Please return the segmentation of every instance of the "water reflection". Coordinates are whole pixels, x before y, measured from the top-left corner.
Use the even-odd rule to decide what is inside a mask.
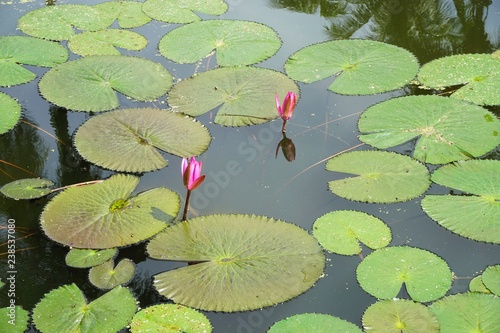
[[[280,146],[285,159],[289,162],[291,162],[295,160],[296,153],[296,149],[294,144],[292,140],[286,136],[286,132],[282,132],[283,137],[276,147],[276,151],[275,156],[277,158]]]

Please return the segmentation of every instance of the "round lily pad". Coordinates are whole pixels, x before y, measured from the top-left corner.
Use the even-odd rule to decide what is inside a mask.
[[[32,318],[38,330],[44,333],[64,332],[115,333],[128,325],[137,309],[136,301],[129,289],[121,287],[117,287],[89,303],[88,304],[83,293],[75,284],[62,286],[49,292],[34,308]]]
[[[339,94],[354,95],[362,95],[380,93],[402,88],[415,78],[419,67],[416,57],[405,49],[392,45],[376,41],[351,39],[330,41],[307,46],[289,57],[285,64],[285,71],[292,79],[306,83],[311,83],[336,75],[334,82],[329,86],[329,90]]]
[[[216,61],[219,66],[233,66],[253,64],[264,60],[275,54],[281,45],[281,41],[276,32],[267,26],[256,22],[233,20],[206,20],[182,26],[171,31],[162,38],[159,44],[159,52],[167,58],[179,63],[194,63],[210,55],[215,49]]]
[[[429,302],[444,296],[451,286],[452,280],[452,274],[446,262],[435,254],[422,249],[405,246],[397,246],[377,250],[367,256],[358,266],[356,271],[358,282],[364,290],[375,297],[382,299],[387,299],[396,297],[400,291],[402,285],[404,284],[408,293],[413,300],[420,302]]]
[[[6,196],[17,200],[24,199],[30,199],[39,198],[44,196],[52,192],[50,186],[54,185],[52,181],[44,179],[38,178],[31,178],[25,179],[16,180],[5,185],[0,189],[0,192]]]
[[[212,333],[212,328],[211,323],[205,315],[198,311],[178,304],[158,304],[143,309],[136,314],[131,322],[130,327],[132,333],[152,332],[175,333],[181,332],[192,333]]]
[[[391,99],[370,107],[361,115],[359,120],[360,140],[377,148],[383,149],[402,144],[418,137],[414,152],[414,157],[423,162],[433,164],[444,164],[454,161],[481,156],[490,151],[500,144],[500,122],[494,114],[479,106],[453,99],[436,96],[429,95],[425,96],[409,96]]]
[[[295,82],[283,74],[269,69],[250,67],[233,67],[229,68],[220,68],[201,73],[176,84],[168,94],[168,104],[175,110],[193,116],[198,116],[220,106],[214,119],[215,123],[225,126],[244,126],[263,123],[279,117],[276,107],[275,95],[284,96],[290,91],[299,94],[299,88]]]
[[[115,248],[106,249],[102,250],[86,249],[82,249],[72,248],[65,257],[65,261],[68,266],[80,268],[86,268],[96,266],[102,264],[112,258],[117,254],[118,250]]]
[[[426,167],[417,161],[407,156],[395,153],[382,151],[355,151],[339,155],[329,160],[326,165],[326,170],[350,174],[355,176],[328,182],[330,191],[341,197],[352,200],[377,203],[391,203],[405,201],[415,198],[424,193],[430,185],[429,173]]]
[[[15,127],[15,125],[19,122],[21,115],[21,105],[14,99],[8,95],[4,93],[0,92],[0,134],[6,133],[10,130]]]
[[[121,53],[115,47],[138,51],[144,48],[148,42],[145,37],[135,32],[121,29],[107,29],[93,32],[85,32],[75,35],[69,39],[68,46],[71,51],[82,56],[101,55],[120,55]]]
[[[485,287],[494,294],[498,296],[500,296],[500,265],[493,265],[495,266],[490,266],[486,268],[482,275],[482,281]]]
[[[117,286],[127,284],[132,278],[135,272],[135,266],[134,262],[129,259],[123,259],[114,267],[114,260],[109,260],[102,264],[92,267],[89,271],[89,281],[96,287],[100,289],[111,289]]]
[[[450,86],[464,85],[452,93],[451,97],[482,105],[496,105],[500,104],[500,98],[498,92],[500,89],[500,60],[489,54],[464,54],[448,56],[434,60],[422,66],[418,74],[418,80],[424,85],[428,87],[440,90]]]
[[[400,299],[396,299],[389,300],[382,300],[375,303],[366,309],[362,319],[365,332],[370,333],[440,333],[440,327],[436,318],[428,308],[420,303],[416,303],[410,300]]]
[[[14,306],[13,308],[9,307],[0,308],[0,314],[1,318],[3,318],[0,322],[0,332],[5,333],[22,333],[27,331],[28,325],[29,313],[20,306]]]
[[[102,249],[131,245],[151,237],[166,227],[176,217],[180,207],[178,194],[166,188],[155,188],[136,195],[130,195],[138,183],[140,178],[129,175],[117,174],[105,181],[95,184],[68,188],[53,198],[45,207],[41,215],[41,225],[47,236],[55,241],[68,246],[79,248]]]
[[[362,333],[362,331],[354,324],[336,317],[327,314],[311,313],[305,313],[292,316],[279,321],[273,324],[267,333],[278,333],[301,332],[315,332],[344,333],[348,332],[351,333]]]
[[[309,289],[322,275],[325,264],[325,257],[316,240],[304,230],[292,224],[266,217],[250,215],[221,215],[199,216],[172,226],[152,239],[147,247],[149,255],[156,259],[191,262],[195,264],[162,273],[155,276],[154,285],[159,293],[177,303],[204,310],[229,312],[251,310],[273,305],[290,299]]]
[[[120,27],[125,28],[133,28],[141,26],[149,23],[152,19],[142,11],[142,2],[136,1],[109,1],[92,6],[102,12],[108,13],[108,15],[117,19]]]
[[[76,111],[103,111],[115,109],[120,105],[116,93],[119,92],[134,99],[141,101],[148,101],[153,100],[165,94],[172,84],[172,76],[164,67],[157,63],[142,58],[116,55],[100,55],[87,57],[68,62],[54,67],[43,76],[39,83],[40,92],[44,98],[56,105]]]
[[[376,249],[384,247],[388,245],[392,238],[390,228],[381,220],[371,215],[357,211],[347,211],[333,211],[322,216],[315,221],[313,227],[313,234],[318,240],[322,247],[326,249],[327,251],[345,255],[353,255],[361,253],[362,249],[359,242],[363,243],[371,249]]]
[[[220,15],[226,12],[228,8],[226,2],[219,0],[207,0],[203,1],[197,0],[146,0],[141,9],[149,16],[156,20],[172,23],[188,23],[201,20],[201,19],[196,13],[201,13],[211,15]]]
[[[90,119],[79,128],[74,139],[76,147],[81,155],[88,160],[100,166],[114,170],[130,172],[144,172],[164,168],[168,163],[157,149],[182,157],[197,156],[204,152],[209,146],[211,139],[208,129],[198,122],[182,114],[160,109],[147,108],[139,109],[125,109],[108,112]]]
[[[443,227],[461,236],[484,242],[500,243],[500,161],[492,160],[469,160],[467,161],[459,161],[453,164],[446,165],[434,171],[431,178],[433,182],[461,191],[471,194],[470,196],[458,195],[427,195],[423,198],[421,203],[423,210]]]

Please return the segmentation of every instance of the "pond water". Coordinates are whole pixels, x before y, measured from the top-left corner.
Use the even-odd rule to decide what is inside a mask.
[[[327,90],[332,78],[311,84],[300,84],[301,96],[293,117],[287,125],[287,135],[293,140],[297,152],[295,162],[287,162],[280,152],[275,158],[276,146],[281,138],[281,121],[240,128],[221,127],[212,122],[215,111],[197,118],[209,128],[213,139],[209,148],[201,157],[207,179],[193,194],[189,216],[217,213],[239,213],[263,215],[287,221],[310,231],[315,220],[329,211],[348,209],[366,212],[382,219],[392,230],[392,245],[408,245],[428,250],[445,259],[456,276],[450,294],[467,291],[469,280],[487,266],[498,263],[499,247],[460,237],[441,227],[420,209],[420,198],[399,204],[370,204],[345,200],[331,193],[326,184],[336,176],[325,170],[325,160],[343,151],[371,148],[359,145],[357,125],[359,114],[371,105],[397,96],[425,93],[411,87],[375,96],[341,96]],[[368,5],[357,13],[355,5],[345,1],[230,0],[228,12],[220,18],[256,21],[274,28],[284,43],[276,55],[256,66],[282,71],[287,58],[302,47],[323,41],[348,37],[385,41],[408,49],[417,56],[421,64],[442,56],[461,53],[489,53],[498,48],[500,31],[500,3],[484,1],[422,1],[437,4],[427,6],[428,11],[414,12],[401,1],[394,1],[382,11],[381,1],[367,1]],[[0,185],[22,178],[36,176],[52,180],[58,186],[109,177],[113,172],[96,167],[78,157],[71,145],[73,131],[92,115],[55,107],[40,97],[37,87],[38,79],[47,69],[29,67],[40,76],[32,83],[0,89],[19,100],[23,108],[23,120],[13,131],[0,136],[0,160],[22,167],[24,171],[0,162]],[[287,302],[263,310],[230,314],[205,312],[217,332],[238,333],[265,332],[274,322],[295,314],[310,312],[331,314],[361,326],[361,317],[365,309],[377,300],[359,288],[355,273],[360,257],[328,254],[325,275],[309,291]],[[0,197],[0,215],[2,226],[9,219],[15,219],[18,230],[17,253],[17,303],[29,310],[49,291],[61,285],[75,282],[91,300],[102,293],[88,282],[87,271],[67,267],[63,261],[68,249],[47,239],[38,226],[39,216],[48,199],[16,201]],[[152,288],[152,275],[183,265],[148,259],[144,244],[121,249],[119,257],[132,259],[136,264],[136,273],[130,285],[142,308],[165,300]],[[126,54],[148,58],[162,64],[179,80],[214,67],[214,59],[206,59],[195,65],[177,65],[159,55],[157,49],[159,38],[178,25],[153,22],[134,30],[149,38],[149,45],[142,52],[126,51]],[[169,167],[142,175],[137,191],[165,185],[184,198],[185,192],[180,175],[180,158],[165,153]],[[0,0],[0,35],[21,35],[16,28],[17,19],[28,11],[45,5],[42,1],[24,2]],[[122,97],[120,101],[121,108],[150,106],[165,108],[164,98],[151,103],[141,103]],[[5,280],[6,264],[5,228],[3,229],[0,251],[1,278]],[[414,142],[391,150],[410,155]],[[9,304],[5,288],[0,290],[0,308]],[[448,193],[447,189],[434,184],[427,193]],[[346,10],[355,12],[350,17],[340,15]],[[82,3],[74,1],[57,1],[57,4]],[[490,154],[490,158],[499,159],[497,151]],[[275,98],[271,91],[265,98]],[[365,248],[364,256],[371,252]]]

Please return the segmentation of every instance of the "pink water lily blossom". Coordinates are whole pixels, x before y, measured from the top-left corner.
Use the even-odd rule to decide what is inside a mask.
[[[184,186],[190,191],[195,189],[205,180],[205,175],[201,175],[202,165],[202,161],[197,161],[193,155],[189,160],[189,161],[185,158],[182,159],[181,167],[181,171],[183,179]]]
[[[297,101],[297,95],[293,92],[288,92],[283,101],[283,104],[280,104],[280,102],[278,94],[276,94],[276,105],[278,112],[278,113],[283,120],[283,123],[282,132],[286,132],[286,122],[292,117]]]

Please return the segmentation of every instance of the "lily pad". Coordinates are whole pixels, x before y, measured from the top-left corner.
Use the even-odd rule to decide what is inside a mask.
[[[177,303],[204,310],[230,312],[251,310],[273,305],[290,299],[304,292],[311,287],[322,275],[325,264],[325,257],[316,240],[304,230],[292,224],[266,217],[250,215],[221,215],[202,216],[174,225],[158,235],[148,244],[147,251],[152,258],[166,260],[194,262],[197,263],[155,275],[154,285],[159,293]]]
[[[500,326],[500,316],[497,315],[500,313],[500,298],[495,296],[482,293],[465,293],[448,296],[430,305],[430,310],[436,315],[441,327],[441,333],[468,333],[472,332],[485,333],[497,333]]]
[[[491,294],[491,291],[487,289],[482,280],[482,276],[476,276],[470,281],[469,286],[469,290],[472,292],[478,292]]]
[[[14,306],[13,308],[9,307],[0,308],[0,314],[1,318],[3,318],[0,322],[0,332],[5,333],[23,333],[28,329],[28,325],[29,313],[20,306]]]
[[[85,249],[82,249],[72,248],[65,257],[65,261],[68,266],[79,268],[86,268],[96,266],[102,264],[112,258],[116,255],[118,251],[116,248],[112,248],[103,250]]]
[[[209,146],[211,139],[208,129],[198,122],[182,114],[154,108],[143,108],[141,109],[123,109],[110,112],[91,118],[78,129],[74,139],[76,148],[83,157],[100,166],[114,170],[130,172],[144,172],[164,168],[168,163],[157,149],[182,157],[197,156],[204,152]]]
[[[331,252],[346,255],[353,255],[361,253],[362,249],[359,242],[363,243],[371,249],[376,249],[384,247],[388,245],[392,238],[390,228],[381,220],[371,215],[357,211],[347,211],[333,211],[322,216],[315,221],[313,227],[313,234],[318,240],[322,247]]]
[[[160,41],[159,46],[160,53],[167,58],[179,63],[194,63],[210,55],[215,49],[216,61],[219,66],[233,66],[254,64],[264,60],[275,54],[281,45],[281,41],[276,32],[267,26],[256,22],[233,20],[204,20],[206,21],[195,22],[175,29],[166,34]]]
[[[56,105],[78,111],[103,111],[115,109],[120,105],[116,93],[119,92],[134,99],[141,101],[148,101],[153,100],[165,94],[172,84],[173,79],[170,73],[161,65],[152,61],[136,57],[112,55],[103,55],[83,58],[68,62],[54,67],[43,76],[39,83],[40,92],[44,98]]]
[[[178,304],[158,304],[143,309],[136,314],[133,319],[130,328],[132,333],[152,332],[175,333],[181,332],[190,333],[212,333],[212,328],[211,323],[205,315],[198,311]]]
[[[24,36],[0,36],[0,86],[9,86],[21,84],[29,82],[36,78],[36,74],[25,68],[21,64],[45,67],[52,67],[68,60],[68,52],[63,46],[57,43],[36,38]]]
[[[427,195],[423,198],[421,203],[423,210],[443,227],[459,235],[476,240],[500,244],[500,161],[492,160],[467,160],[444,166],[433,172],[431,179],[435,183],[468,193],[473,195]]]
[[[194,13],[201,13],[211,15],[221,15],[227,11],[228,7],[224,1],[220,0],[146,0],[141,9],[149,16],[156,20],[171,23],[188,23],[201,20],[201,18]]]
[[[407,156],[385,151],[355,151],[336,156],[328,161],[326,165],[326,170],[350,174],[356,176],[328,182],[329,188],[334,194],[347,199],[366,202],[381,203],[391,203],[405,201],[415,198],[424,193],[430,185],[429,173],[426,167],[417,161]]]
[[[151,237],[165,228],[176,217],[180,207],[178,194],[166,188],[155,188],[133,196],[131,194],[139,182],[139,178],[129,175],[117,174],[105,181],[95,184],[68,188],[53,198],[45,207],[41,215],[41,225],[48,237],[55,241],[68,246],[79,248],[102,249],[131,245]]]
[[[38,330],[44,333],[63,332],[88,333],[115,333],[129,324],[137,309],[136,301],[129,289],[121,287],[117,287],[89,303],[88,304],[83,293],[75,284],[62,286],[49,292],[35,307],[33,311],[33,320]]]
[[[31,178],[29,179],[24,179],[16,180],[5,185],[0,189],[0,192],[6,196],[17,200],[24,199],[33,199],[42,197],[52,192],[50,186],[54,185],[52,181],[44,179],[38,178]]]
[[[301,332],[317,332],[340,333],[362,333],[362,331],[354,324],[336,317],[327,314],[311,313],[305,313],[292,316],[279,321],[273,324],[267,333],[278,333]]]
[[[444,164],[454,161],[481,156],[490,151],[500,144],[500,122],[494,114],[479,106],[453,99],[429,95],[427,96],[410,96],[391,99],[368,108],[361,116],[359,122],[360,140],[377,148],[383,149],[402,144],[418,137],[414,152],[414,158],[426,163],[435,164]]]
[[[440,333],[440,326],[436,318],[430,310],[425,305],[408,300],[398,298],[390,300],[382,300],[375,303],[366,309],[362,319],[364,328],[366,333],[427,333]]]
[[[422,66],[418,74],[418,80],[424,85],[428,87],[440,90],[451,86],[464,85],[451,94],[451,97],[482,105],[496,105],[500,104],[500,99],[498,92],[500,89],[500,59],[494,57],[490,54],[463,54],[448,56],[434,60]]]
[[[429,302],[444,296],[451,286],[452,280],[452,273],[444,260],[432,253],[422,249],[405,246],[398,246],[380,249],[368,255],[357,267],[357,278],[359,283],[364,290],[375,297],[382,299],[387,299],[396,297],[399,293],[402,285],[404,284],[408,293],[413,300],[420,302]]]
[[[482,275],[482,281],[487,289],[497,296],[500,296],[500,265],[493,265],[495,266],[490,266],[486,268]]]
[[[362,95],[380,93],[402,88],[415,78],[419,67],[416,57],[405,49],[392,45],[376,41],[351,39],[349,40],[339,40],[324,42],[308,46],[291,55],[285,64],[285,71],[292,79],[306,83],[312,83],[333,76],[337,76],[328,89],[336,93],[350,95]]]
[[[114,267],[114,260],[109,260],[102,264],[92,267],[89,271],[89,281],[96,287],[100,289],[111,289],[115,287],[120,285],[127,284],[132,278],[135,272],[135,266],[134,262],[129,259],[123,259]]]
[[[14,128],[19,121],[21,116],[21,106],[16,100],[4,93],[0,92],[0,134],[5,133]]]
[[[115,47],[122,48],[128,50],[133,50],[138,51],[144,48],[148,42],[145,37],[135,32],[121,29],[108,29],[92,32],[84,32],[74,36],[69,39],[68,46],[71,51],[82,56],[101,55],[120,55],[121,53]]]
[[[141,26],[146,24],[150,22],[151,18],[142,11],[142,7],[143,3],[136,1],[109,1],[98,4],[92,7],[97,9],[101,12],[105,12],[109,15],[117,19],[120,27],[125,28],[133,28]]]
[[[225,126],[244,126],[264,123],[278,117],[276,109],[275,94],[285,96],[289,91],[299,94],[299,88],[295,82],[283,74],[269,69],[250,67],[233,67],[231,68],[221,68],[205,72],[177,83],[168,94],[168,102],[172,109],[196,117],[220,106],[214,121],[218,124]]]

